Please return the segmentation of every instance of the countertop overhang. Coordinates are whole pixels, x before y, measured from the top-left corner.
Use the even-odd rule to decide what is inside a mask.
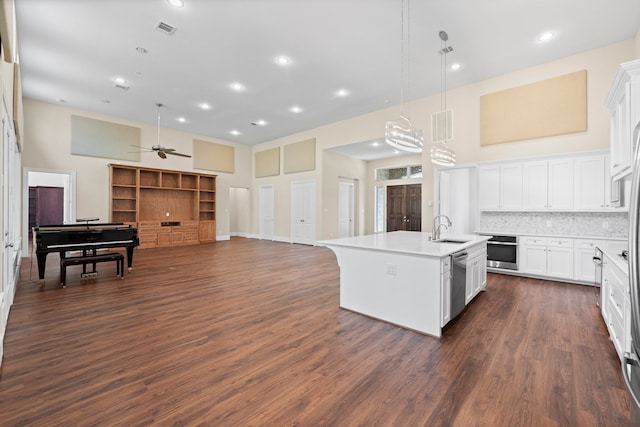
[[[360,249],[382,251],[440,258],[445,257],[457,252],[481,243],[485,243],[489,240],[491,236],[470,234],[458,235],[443,235],[440,239],[447,239],[464,241],[464,243],[446,243],[431,240],[431,232],[395,231],[394,232],[380,233],[368,235],[343,238],[320,241],[318,243],[325,246],[356,248]]]

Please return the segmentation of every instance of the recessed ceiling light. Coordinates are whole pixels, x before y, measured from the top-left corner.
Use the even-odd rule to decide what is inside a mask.
[[[451,65],[450,68],[452,71],[456,71],[460,69],[461,68],[461,64],[459,63],[455,63]]]
[[[203,102],[199,104],[199,108],[201,108],[203,110],[211,110],[212,108],[212,107],[209,103],[205,102]]]
[[[549,41],[555,37],[557,33],[553,32],[545,32],[538,36],[537,40],[540,42],[545,42]]]
[[[295,114],[301,113],[303,110],[302,108],[296,105],[290,108],[289,111]]]
[[[66,100],[61,98],[56,98],[56,101],[62,103],[66,103]]]
[[[122,85],[125,85],[127,83],[125,79],[121,77],[116,77],[113,79],[115,83]]]
[[[111,101],[108,99],[102,99],[101,101],[102,103],[109,104]]]
[[[289,58],[285,56],[279,56],[277,57],[276,57],[275,61],[278,65],[282,65],[282,66],[290,64],[291,61],[290,58]]]
[[[172,6],[178,8],[180,8],[184,6],[184,4],[183,0],[167,0],[168,3]]]
[[[241,132],[237,131],[239,130],[234,129],[229,132],[230,134],[236,136],[241,135]]]
[[[254,122],[251,122],[251,125],[258,126],[263,126],[267,124],[268,123],[264,120],[261,119]]]
[[[141,46],[137,47],[136,46],[136,51],[142,54],[147,54],[148,52],[148,50],[143,47],[139,47]]]
[[[242,84],[238,82],[234,82],[229,85],[229,86],[231,89],[237,92],[240,92],[245,90],[245,86]]]
[[[377,141],[375,141],[370,144],[372,147],[376,147],[380,146],[380,143]]]
[[[187,121],[187,119],[183,117],[177,117],[176,120],[177,121],[181,123],[186,123]]]
[[[349,95],[349,91],[345,89],[340,89],[335,92],[336,96],[341,97],[345,97]]]

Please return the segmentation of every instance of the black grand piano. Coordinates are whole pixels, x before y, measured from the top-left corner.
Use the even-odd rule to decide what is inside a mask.
[[[59,252],[63,258],[67,251],[82,251],[84,255],[95,254],[96,249],[126,247],[128,271],[131,271],[134,248],[139,245],[139,239],[137,233],[137,228],[121,223],[103,223],[87,224],[42,225],[33,228],[38,266],[38,272],[40,283],[44,283],[46,259],[47,255],[52,252]]]

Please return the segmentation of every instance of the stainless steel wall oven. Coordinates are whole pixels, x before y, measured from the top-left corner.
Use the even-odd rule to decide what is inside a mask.
[[[487,267],[500,269],[513,270],[518,270],[518,237],[516,236],[493,235],[487,243]]]

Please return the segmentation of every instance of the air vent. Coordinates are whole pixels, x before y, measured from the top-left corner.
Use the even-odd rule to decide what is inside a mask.
[[[115,84],[114,87],[119,89],[127,91],[128,89],[129,91],[129,86],[120,84]]]
[[[432,136],[432,141],[445,141],[453,139],[452,128],[452,117],[453,113],[452,110],[447,110],[438,112],[432,114],[431,120]]]
[[[157,24],[156,29],[159,31],[169,35],[173,35],[177,28],[167,23],[161,21]]]

